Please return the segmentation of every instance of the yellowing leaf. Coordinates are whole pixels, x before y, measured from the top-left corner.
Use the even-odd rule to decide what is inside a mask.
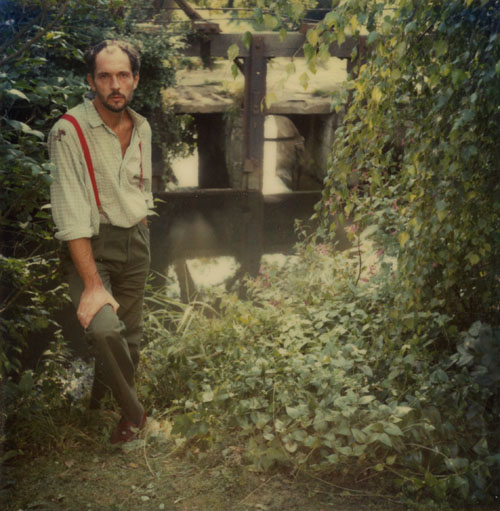
[[[383,96],[381,91],[376,85],[372,91],[372,98],[377,104],[381,100]]]
[[[318,30],[308,30],[307,34],[306,36],[308,41],[312,46],[316,46],[319,40]]]
[[[273,30],[277,27],[279,22],[277,18],[276,17],[269,14],[265,14],[263,17],[264,23],[266,30],[272,31]]]
[[[400,244],[401,247],[405,247],[403,246],[409,241],[410,237],[409,233],[405,231],[402,231],[398,236],[398,240]]]
[[[469,256],[467,256],[471,264],[471,265],[475,265],[479,263],[480,259],[480,258],[477,254],[473,253],[469,254],[467,255]]]
[[[350,24],[352,28],[352,29],[354,33],[357,29],[359,25],[359,23],[357,17],[358,16],[352,16],[352,17],[350,20]]]
[[[277,100],[276,94],[272,92],[271,92],[267,94],[265,98],[266,107],[269,108],[270,108],[272,104],[276,102]]]
[[[437,211],[437,215],[439,222],[441,222],[445,219],[447,215],[447,211],[445,210],[439,210],[441,211]]]
[[[300,76],[299,81],[300,83],[304,89],[307,89],[309,82],[309,75],[306,73],[304,73]]]

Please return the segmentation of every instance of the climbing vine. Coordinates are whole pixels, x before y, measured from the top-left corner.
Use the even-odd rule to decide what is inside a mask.
[[[349,216],[360,225],[376,224],[388,244],[391,238],[396,242],[399,261],[397,305],[392,314],[406,321],[408,329],[417,328],[419,313],[435,310],[448,314],[459,328],[465,328],[476,319],[498,324],[498,224],[500,205],[498,198],[499,125],[496,121],[500,99],[500,2],[461,0],[447,2],[418,2],[402,0],[390,2],[346,2],[328,14],[308,38],[312,49],[310,61],[314,65],[325,45],[334,42],[342,43],[346,35],[359,35],[363,29],[366,33],[367,52],[360,57],[356,73],[348,83],[350,101],[345,111],[345,122],[339,131],[332,151],[331,164],[318,214],[322,221],[321,236],[327,236],[333,214]],[[335,98],[340,108],[345,98]]]

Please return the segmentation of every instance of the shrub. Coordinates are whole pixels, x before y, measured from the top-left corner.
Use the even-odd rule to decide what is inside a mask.
[[[488,374],[500,332],[479,322],[469,331],[448,341],[457,347],[444,356],[432,347],[450,318],[438,313],[426,313],[425,325],[410,333],[393,321],[388,305],[397,293],[392,276],[393,266],[383,259],[363,269],[358,285],[358,247],[348,254],[333,254],[327,246],[305,246],[294,263],[291,259],[284,268],[268,267],[249,285],[252,301],[243,303],[232,296],[221,296],[220,314],[214,318],[190,308],[178,330],[162,326],[155,311],[147,319],[153,341],[145,350],[141,389],[148,394],[152,406],[176,410],[173,432],[209,445],[224,438],[245,444],[246,462],[258,471],[278,465],[343,480],[343,484],[361,485],[370,481],[403,489],[407,496],[415,493],[442,501],[483,501],[494,498],[498,482],[498,407],[499,387],[497,378]]]

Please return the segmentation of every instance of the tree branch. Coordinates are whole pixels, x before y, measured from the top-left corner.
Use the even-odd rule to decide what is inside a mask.
[[[69,4],[69,0],[66,0],[60,8],[52,22],[45,27],[40,29],[36,35],[21,46],[17,51],[1,60],[0,61],[0,67],[10,62],[19,58],[23,53],[40,39],[47,31],[51,30],[64,14]]]
[[[13,46],[14,43],[20,39],[32,28],[40,23],[44,13],[42,11],[32,22],[26,25],[16,34],[9,40],[0,46],[0,53],[3,53],[6,48]]]

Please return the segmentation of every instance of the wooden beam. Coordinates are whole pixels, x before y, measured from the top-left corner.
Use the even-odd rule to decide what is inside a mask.
[[[306,40],[305,34],[299,33],[288,33],[284,39],[282,40],[279,34],[274,32],[261,32],[254,34],[262,38],[264,51],[263,56],[267,58],[278,57],[305,57],[302,48]],[[222,33],[218,34],[206,34],[204,37],[210,41],[211,57],[227,57],[227,52],[229,47],[234,44],[238,44],[240,57],[248,57],[250,52],[242,42],[242,34],[228,33]],[[341,45],[335,44],[330,45],[330,54],[334,57],[345,59],[350,59],[352,51],[359,43],[363,44],[366,38],[363,35],[358,39],[350,37]],[[201,51],[201,41],[194,41],[181,51],[186,56],[199,56]]]

